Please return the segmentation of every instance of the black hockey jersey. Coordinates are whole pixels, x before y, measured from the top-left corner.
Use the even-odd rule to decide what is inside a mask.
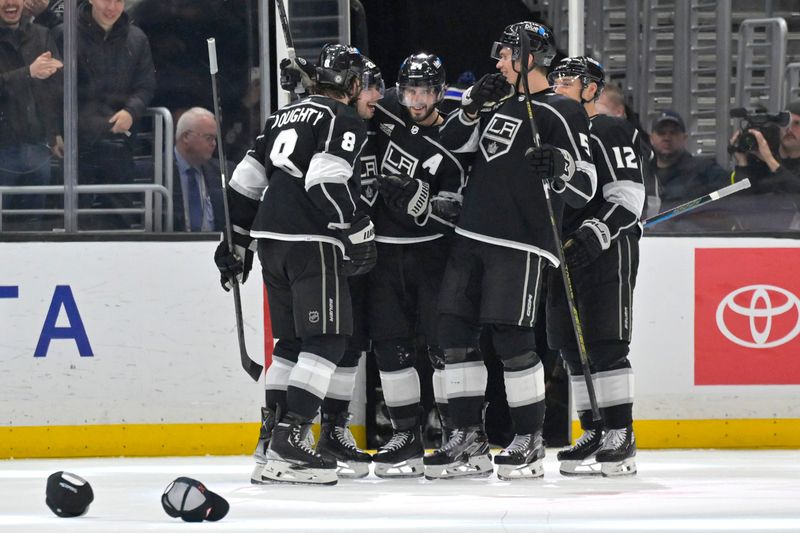
[[[376,106],[376,113],[372,120],[372,128],[377,134],[378,163],[381,174],[403,174],[429,183],[431,196],[449,196],[460,200],[466,181],[466,173],[461,161],[439,143],[439,126],[421,127],[411,119],[403,105],[399,103],[396,88],[391,88]],[[404,244],[434,240],[453,230],[453,224],[431,214],[425,214],[416,218],[389,208],[379,196],[373,207],[372,216],[376,231],[376,242]]]
[[[367,214],[370,218],[374,220],[373,208],[378,198],[378,191],[376,177],[379,173],[378,160],[377,133],[370,128],[367,132],[367,140],[365,146],[360,155],[360,196],[357,207],[357,211]]]
[[[542,183],[529,172],[523,156],[533,143],[524,94],[517,94],[507,98],[472,121],[460,110],[451,116],[442,127],[442,144],[457,153],[474,152],[475,156],[464,195],[464,203],[456,232],[466,237],[497,245],[528,251],[544,257],[557,267],[558,261]],[[589,141],[589,121],[581,104],[548,91],[531,94],[534,117],[542,144],[549,144],[568,151],[575,160],[576,171],[570,182],[551,193],[553,209],[560,225],[564,202],[575,207],[583,207],[595,193],[596,177]]]
[[[590,136],[593,156],[597,172],[598,192],[584,208],[576,209],[566,206],[563,225],[565,234],[568,235],[578,229],[585,219],[595,218],[606,224],[609,230],[612,242],[622,234],[631,232],[641,235],[641,227],[639,223],[645,203],[645,190],[643,182],[642,171],[645,163],[640,149],[639,132],[625,119],[604,115],[596,115],[590,118],[591,124]]]
[[[237,233],[249,234],[253,237],[292,241],[305,240],[329,242],[342,247],[335,230],[349,227],[354,215],[358,196],[359,157],[366,141],[366,126],[353,108],[325,96],[314,95],[281,108],[268,119],[262,133],[235,171],[230,182],[231,220]]]

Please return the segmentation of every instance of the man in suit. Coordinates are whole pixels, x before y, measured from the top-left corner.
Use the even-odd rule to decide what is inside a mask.
[[[183,113],[177,122],[174,156],[173,200],[174,208],[174,231],[222,231],[224,227],[224,211],[219,166],[212,158],[216,147],[216,121],[212,112],[200,107],[194,107]]]

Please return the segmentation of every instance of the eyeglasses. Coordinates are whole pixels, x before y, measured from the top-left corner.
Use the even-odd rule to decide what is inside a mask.
[[[191,133],[196,135],[202,138],[208,143],[214,143],[218,140],[215,134],[204,134],[198,133],[192,130],[187,130],[187,133]]]

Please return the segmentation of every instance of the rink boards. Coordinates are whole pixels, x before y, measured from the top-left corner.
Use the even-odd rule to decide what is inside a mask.
[[[217,272],[211,259],[216,241],[186,242],[96,242],[0,243],[0,457],[107,456],[249,454],[254,444],[263,389],[241,371],[231,296],[219,289]],[[642,240],[641,267],[634,300],[634,339],[631,352],[636,378],[637,441],[640,447],[800,447],[800,248],[800,242],[786,239],[706,239],[649,238]],[[263,297],[257,273],[242,289],[248,349],[253,359],[264,360]],[[363,394],[359,392],[355,433],[363,438]]]

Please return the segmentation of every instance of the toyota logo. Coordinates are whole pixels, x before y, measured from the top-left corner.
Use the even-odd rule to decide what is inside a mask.
[[[800,332],[800,299],[793,293],[780,287],[769,285],[750,285],[738,289],[725,296],[718,306],[716,313],[716,320],[719,330],[727,339],[736,344],[744,347],[762,349],[777,347],[787,343],[794,339]],[[750,338],[746,339],[734,334],[726,324],[725,315],[726,309],[748,319]],[[791,330],[780,338],[775,339],[771,338],[774,321],[786,313],[794,312],[794,325]],[[742,305],[736,301],[738,295],[750,293],[749,305]],[[740,302],[747,298],[740,298]]]

